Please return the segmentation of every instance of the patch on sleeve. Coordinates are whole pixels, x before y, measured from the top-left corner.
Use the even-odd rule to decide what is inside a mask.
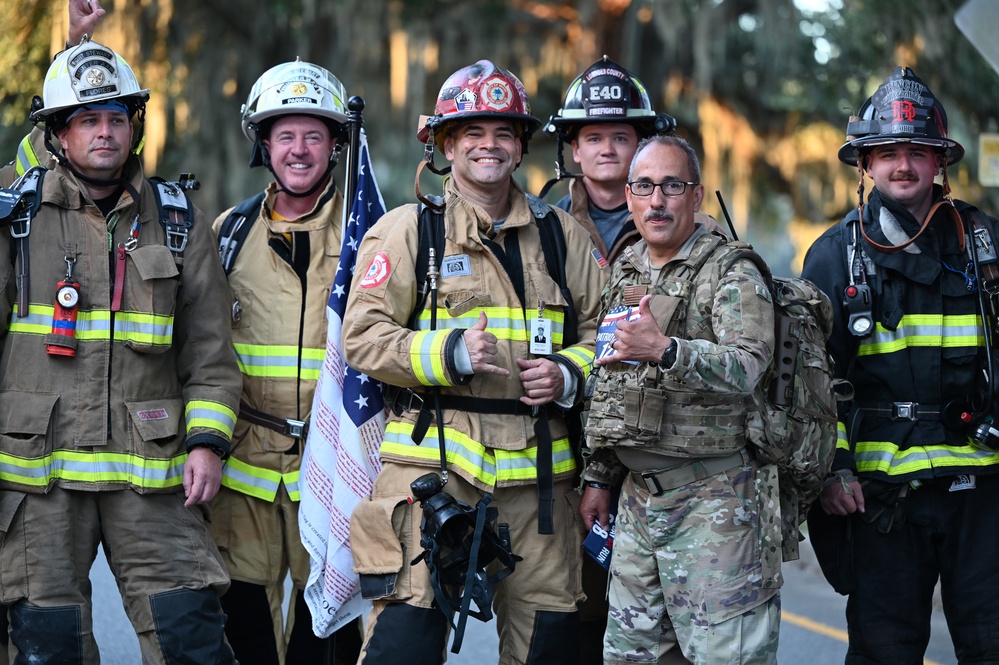
[[[378,252],[374,257],[364,276],[359,285],[362,288],[373,288],[378,286],[385,282],[390,275],[391,269],[389,258],[384,252]]]
[[[591,255],[596,262],[601,268],[605,268],[609,265],[606,259],[602,255],[598,249],[594,248],[591,252]]]

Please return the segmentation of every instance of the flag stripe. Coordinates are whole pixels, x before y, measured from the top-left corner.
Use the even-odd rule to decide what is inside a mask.
[[[355,506],[370,493],[378,468],[378,450],[384,431],[383,399],[380,384],[346,366],[343,359],[342,322],[359,246],[363,235],[385,211],[384,203],[374,178],[365,135],[362,130],[358,160],[357,192],[348,207],[349,214],[344,227],[339,265],[328,303],[328,324],[327,344],[313,404],[310,430],[302,461],[299,483],[301,498],[299,521],[303,544],[311,556],[310,572],[304,595],[312,616],[314,633],[322,638],[366,611],[367,603],[360,598],[358,577],[352,570],[353,563],[347,537],[350,516]]]

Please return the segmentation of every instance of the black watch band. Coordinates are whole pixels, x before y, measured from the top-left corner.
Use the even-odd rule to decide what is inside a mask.
[[[664,352],[659,362],[660,369],[667,369],[673,366],[676,362],[678,350],[676,341],[671,338],[670,343]]]
[[[606,483],[599,482],[593,481],[586,481],[587,486],[595,489],[602,490],[610,490],[610,485]]]

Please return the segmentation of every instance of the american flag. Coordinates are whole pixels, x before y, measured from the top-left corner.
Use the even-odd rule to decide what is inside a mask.
[[[363,235],[386,210],[373,173],[365,134],[362,130],[358,161],[359,166],[356,195],[350,203],[349,216],[344,225],[343,239],[338,268],[327,306],[328,332],[324,365],[318,381],[312,409],[311,424],[300,472],[301,502],[299,520],[302,541],[311,557],[310,573],[304,595],[313,617],[313,630],[317,636],[325,637],[367,610],[368,604],[360,598],[358,578],[352,570],[352,560],[348,537],[350,516],[355,506],[369,494],[379,467],[378,452],[385,428],[381,384],[345,365],[342,344],[342,323],[357,253]]]

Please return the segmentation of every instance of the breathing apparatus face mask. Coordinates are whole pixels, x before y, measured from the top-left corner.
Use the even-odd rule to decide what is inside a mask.
[[[492,617],[491,606],[495,584],[513,572],[517,561],[522,560],[511,551],[508,524],[495,524],[499,514],[498,508],[490,506],[491,494],[485,494],[473,508],[443,491],[444,482],[437,473],[427,473],[410,484],[414,499],[419,501],[423,512],[420,528],[422,553],[412,561],[412,566],[422,561],[428,566],[436,604],[455,629],[455,654],[459,648],[466,615],[488,622]],[[459,618],[456,625],[452,619],[457,612]],[[486,573],[487,567],[497,572]]]
[[[437,473],[428,473],[413,481],[410,486],[413,495],[420,503],[423,510],[423,524],[421,530],[424,536],[433,535],[441,546],[454,550],[460,549],[468,533],[475,526],[474,509],[467,505],[456,500],[449,494],[443,491],[443,480]]]

